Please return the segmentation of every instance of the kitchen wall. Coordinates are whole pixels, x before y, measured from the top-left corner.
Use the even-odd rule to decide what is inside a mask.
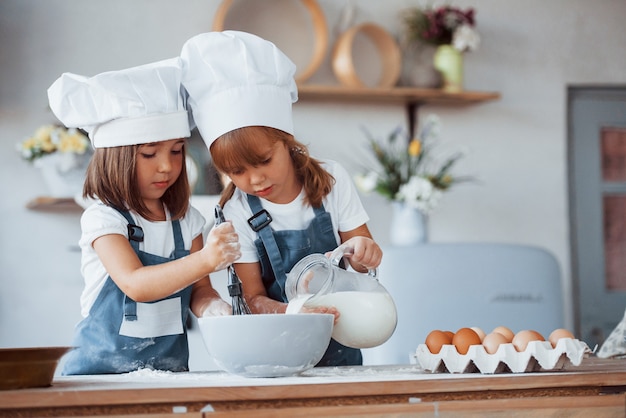
[[[432,242],[496,242],[529,244],[545,248],[555,255],[562,268],[566,326],[573,327],[567,182],[566,91],[569,85],[626,83],[626,32],[623,27],[626,5],[623,0],[472,0],[457,0],[454,5],[475,7],[482,43],[478,51],[466,54],[466,89],[501,92],[500,101],[461,107],[424,106],[420,114],[437,113],[443,121],[442,149],[468,151],[457,171],[475,176],[479,181],[452,189],[430,220],[430,235]],[[56,121],[47,108],[46,88],[64,71],[88,75],[176,56],[186,38],[210,29],[219,1],[115,0],[2,0],[0,4],[0,184],[0,347],[62,345],[70,344],[74,324],[79,320],[78,300],[82,286],[77,248],[80,211],[30,211],[24,207],[31,198],[47,194],[38,171],[18,158],[14,145],[42,124]],[[299,102],[294,109],[297,136],[318,156],[338,159],[356,174],[359,149],[365,145],[361,125],[382,136],[407,120],[402,106],[361,103]],[[400,10],[417,2],[406,0],[355,0],[357,22],[373,21],[398,34]],[[390,206],[379,196],[362,197],[372,219],[370,227],[380,244],[387,244]],[[319,0],[331,27],[337,22],[344,1]],[[309,82],[335,84],[328,58]],[[288,19],[272,23],[273,29],[290,32],[295,29]],[[302,38],[286,32],[281,42],[292,42]],[[306,58],[294,61],[304,66]]]

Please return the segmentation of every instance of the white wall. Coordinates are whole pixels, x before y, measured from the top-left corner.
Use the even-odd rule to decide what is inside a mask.
[[[623,0],[524,0],[458,0],[455,5],[476,7],[478,26],[483,41],[479,50],[466,55],[466,89],[501,92],[502,100],[466,107],[423,106],[421,115],[434,111],[442,118],[445,149],[467,149],[470,153],[459,165],[457,170],[477,176],[481,182],[461,186],[447,194],[440,208],[430,218],[432,242],[504,242],[542,246],[555,254],[562,268],[567,324],[572,327],[572,308],[567,184],[566,91],[568,84],[626,84],[626,33],[623,28],[626,6]],[[46,192],[37,171],[22,161],[15,151],[15,144],[41,124],[56,120],[47,108],[46,88],[64,71],[89,75],[175,56],[186,38],[210,29],[218,1],[116,0],[4,0],[0,2],[0,166],[0,346],[38,346],[70,344],[74,324],[79,318],[78,300],[82,284],[79,270],[80,256],[75,250],[79,234],[79,212],[43,212],[24,209],[27,201]],[[295,106],[296,135],[320,157],[334,157],[355,171],[357,150],[365,145],[360,125],[381,136],[406,121],[403,107],[392,105],[314,103],[302,102]],[[399,32],[398,11],[415,2],[407,0],[356,0],[358,21],[372,20],[395,33]],[[390,210],[388,204],[377,196],[363,197],[372,218],[370,226],[377,240],[386,245]],[[331,26],[336,22],[343,2],[319,0]],[[335,83],[328,59],[310,82]],[[290,21],[281,21],[277,24],[292,32]],[[290,42],[299,37],[284,35],[280,42]]]

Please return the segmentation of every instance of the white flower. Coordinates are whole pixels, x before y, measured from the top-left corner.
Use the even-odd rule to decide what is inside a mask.
[[[371,171],[364,175],[359,175],[355,176],[355,184],[359,190],[365,193],[370,193],[374,191],[377,185],[378,181],[378,175],[375,171]]]
[[[461,26],[460,26],[454,31],[453,36],[452,43],[455,48],[460,51],[473,51],[477,49],[480,43],[480,37],[477,31],[471,26],[466,24]]]
[[[26,148],[25,149],[21,143],[17,143],[16,146],[16,150],[19,152],[23,159],[27,160],[31,159],[33,154],[31,150],[32,149]]]
[[[427,213],[436,207],[442,195],[441,190],[436,189],[430,180],[421,176],[414,176],[410,178],[408,182],[400,186],[399,190],[395,197],[395,200],[405,202],[409,205]]]

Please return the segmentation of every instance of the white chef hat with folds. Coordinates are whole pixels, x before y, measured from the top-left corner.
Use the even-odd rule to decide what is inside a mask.
[[[156,142],[190,136],[189,116],[186,107],[186,97],[181,85],[182,69],[179,57],[117,71],[104,72],[91,78],[71,73],[64,73],[47,89],[50,107],[59,120],[66,126],[80,128],[87,131],[94,147],[103,148]]]
[[[189,104],[195,124],[208,147],[220,136],[235,129],[250,126],[265,126],[275,128],[293,135],[292,103],[298,100],[295,78],[296,65],[272,43],[253,34],[237,31],[203,33],[188,40],[183,46],[181,54],[183,69],[182,83],[189,95]]]

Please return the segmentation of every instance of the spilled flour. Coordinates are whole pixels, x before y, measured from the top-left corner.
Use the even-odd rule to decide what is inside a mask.
[[[78,383],[94,389],[103,390],[117,390],[153,388],[219,387],[260,386],[301,385],[352,382],[370,382],[437,379],[442,378],[454,378],[454,375],[425,372],[418,365],[389,365],[387,366],[361,366],[321,367],[310,369],[298,375],[282,377],[246,377],[234,375],[221,371],[191,372],[175,372],[147,369],[142,369],[128,373],[107,375],[61,376],[55,379],[55,384],[71,384]]]

